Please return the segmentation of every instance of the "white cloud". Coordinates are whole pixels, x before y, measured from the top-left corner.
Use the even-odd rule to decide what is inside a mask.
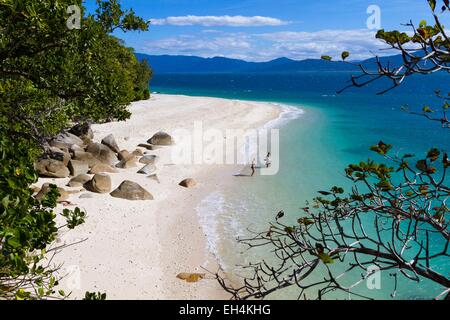
[[[283,56],[283,52],[288,56],[298,59],[313,58],[317,58],[325,54],[335,57],[339,57],[342,51],[350,51],[352,59],[364,59],[372,56],[375,54],[389,54],[393,52],[380,52],[380,49],[386,48],[386,45],[379,40],[375,38],[375,32],[365,29],[359,30],[325,30],[314,32],[281,32],[267,33],[254,35],[255,37],[263,40],[272,43],[271,51],[275,55],[279,55]]]
[[[377,39],[373,31],[361,29],[363,30],[325,30],[314,32],[279,32],[251,34],[241,32],[235,33],[204,33],[193,35],[184,35],[156,40],[149,43],[142,49],[148,54],[170,54],[195,55],[205,57],[223,56],[251,61],[266,61],[281,57],[286,57],[298,60],[311,58],[317,59],[324,55],[329,55],[338,59],[342,51],[349,51],[353,60],[361,60],[371,57],[375,54],[383,55],[392,54],[392,51],[379,51],[387,46]]]
[[[276,18],[259,16],[211,16],[201,16],[190,15],[186,16],[175,16],[162,19],[152,19],[150,20],[153,25],[166,25],[185,26],[198,25],[210,27],[213,26],[247,27],[264,26],[279,26],[288,24],[288,22]]]
[[[206,29],[201,31],[204,33],[221,33],[221,32],[220,30],[210,29]]]
[[[235,52],[245,52],[252,49],[252,45],[248,40],[247,36],[239,34],[225,34],[227,35],[210,38],[206,37],[202,38],[195,36],[184,35],[176,37],[166,38],[151,42],[147,47],[147,52],[158,54],[171,54],[196,55],[204,57],[223,56],[227,56],[231,57]]]

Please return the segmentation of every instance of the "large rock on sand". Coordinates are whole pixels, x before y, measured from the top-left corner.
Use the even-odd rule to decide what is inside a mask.
[[[35,197],[36,199],[40,201],[44,199],[47,194],[48,193],[49,193],[51,189],[50,185],[52,184],[48,183],[44,183],[42,187],[38,193]],[[57,187],[58,193],[59,193],[59,197],[57,198],[57,202],[63,202],[68,200],[71,193],[68,192],[64,189],[60,187]]]
[[[69,151],[73,156],[75,153],[76,152],[85,152],[85,149],[83,147],[76,145],[72,145],[69,150]]]
[[[102,162],[98,159],[91,153],[83,151],[74,151],[73,154],[73,159],[76,160],[86,163],[89,167],[90,168],[94,167],[96,165],[101,163]]]
[[[105,145],[110,148],[113,152],[118,153],[120,152],[120,150],[116,141],[113,135],[111,134],[107,136],[100,142],[104,145]]]
[[[61,161],[63,162],[65,166],[67,166],[71,158],[71,156],[68,149],[64,148],[63,149],[55,147],[50,147],[49,150],[49,156],[50,158],[56,160]]]
[[[91,140],[94,138],[94,134],[90,124],[89,123],[85,123],[83,124],[78,124],[71,128],[69,131],[71,133],[83,140],[87,140],[87,139]]]
[[[126,180],[115,190],[110,194],[112,197],[124,199],[129,200],[152,200],[154,199],[152,195],[146,190],[138,184],[134,182]]]
[[[90,176],[86,174],[81,174],[73,178],[68,182],[67,186],[72,187],[83,187],[87,182],[91,180],[91,176]]]
[[[35,167],[35,168],[39,175],[44,177],[61,178],[65,178],[69,176],[70,174],[69,170],[64,164],[62,161],[60,161],[52,159],[44,159],[36,162]]]
[[[195,180],[191,178],[188,178],[184,180],[179,183],[180,186],[187,188],[191,188],[195,187],[197,183],[196,182]]]
[[[152,145],[161,146],[169,146],[173,144],[174,142],[172,138],[168,133],[163,132],[159,132],[155,134],[154,134],[152,138],[150,138],[147,142]]]
[[[112,185],[110,176],[109,176],[105,174],[96,174],[90,181],[85,184],[85,188],[90,191],[92,192],[99,193],[107,193],[111,191]]]
[[[68,168],[70,172],[71,175],[74,176],[74,177],[79,175],[88,173],[89,169],[89,167],[88,163],[82,161],[74,160],[70,160],[68,164]]]
[[[88,152],[94,155],[94,157],[98,159],[101,162],[106,164],[113,165],[118,161],[118,159],[115,153],[107,146],[106,145],[92,142],[88,146],[86,150]]]
[[[84,144],[83,140],[76,136],[76,135],[69,133],[61,133],[49,142],[50,146],[65,149],[63,148],[68,149],[73,145],[83,146]]]
[[[90,173],[92,174],[103,173],[117,173],[118,171],[118,170],[109,165],[101,163],[95,165],[90,169]]]

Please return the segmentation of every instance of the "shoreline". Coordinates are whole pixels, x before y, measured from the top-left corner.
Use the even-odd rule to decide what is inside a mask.
[[[196,209],[201,200],[216,189],[233,181],[231,174],[243,165],[174,165],[168,160],[169,147],[148,152],[161,158],[158,176],[160,180],[159,184],[144,176],[135,174],[137,169],[126,169],[112,175],[113,189],[125,179],[136,181],[155,196],[155,200],[134,202],[112,198],[108,195],[93,194],[92,198],[80,199],[78,195],[71,195],[71,202],[87,211],[88,216],[85,224],[73,231],[61,235],[58,244],[76,242],[83,239],[88,239],[77,245],[66,248],[55,259],[55,263],[64,263],[60,276],[68,275],[61,282],[61,288],[73,292],[72,298],[82,299],[85,291],[105,291],[108,299],[226,299],[230,298],[210,275],[196,283],[187,283],[176,278],[177,273],[192,272],[207,273],[203,268],[215,273],[219,267],[217,260],[208,248],[208,242]],[[283,109],[279,104],[243,101],[227,99],[178,95],[153,94],[150,100],[133,103],[129,109],[133,114],[128,121],[93,125],[95,140],[99,140],[112,132],[121,148],[131,151],[160,130],[168,132],[180,127],[191,127],[194,120],[203,119],[204,126],[222,129],[259,129],[282,117]],[[199,184],[191,189],[180,188],[177,183],[185,178],[194,178]],[[64,179],[40,179],[39,183],[50,182],[61,186],[68,182]]]

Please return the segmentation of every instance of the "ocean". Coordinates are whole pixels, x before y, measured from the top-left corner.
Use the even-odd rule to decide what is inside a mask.
[[[411,109],[421,110],[424,105],[435,107],[439,105],[434,93],[436,89],[447,90],[450,78],[449,74],[439,74],[431,76],[416,76],[406,80],[403,86],[381,96],[376,93],[389,84],[380,82],[366,88],[350,89],[341,94],[335,92],[345,86],[351,75],[346,72],[305,72],[293,74],[155,74],[151,84],[151,91],[169,94],[182,94],[196,96],[206,96],[277,103],[285,108],[283,119],[270,125],[280,129],[280,172],[274,176],[259,176],[255,179],[239,179],[233,188],[212,190],[210,195],[201,202],[197,208],[200,220],[207,234],[210,248],[227,272],[237,275],[241,271],[237,266],[263,259],[270,261],[272,255],[263,249],[249,250],[236,242],[237,237],[248,237],[249,230],[262,231],[267,229],[268,223],[274,220],[277,212],[284,210],[287,221],[295,221],[301,214],[300,208],[305,206],[305,202],[314,198],[319,190],[327,190],[334,185],[346,187],[350,185],[344,175],[344,168],[351,163],[357,163],[368,159],[383,160],[371,151],[369,147],[381,140],[394,146],[392,152],[411,153],[421,156],[432,147],[450,151],[449,131],[440,127],[439,123],[431,122],[421,117],[408,114],[400,109],[407,104]],[[395,299],[424,299],[436,296],[441,288],[426,281],[419,286],[411,281],[402,279],[399,283]],[[382,273],[382,285],[380,290],[361,289],[363,293],[378,299],[392,298],[393,286],[389,272]],[[269,297],[275,299],[292,299],[297,297],[295,289],[289,289]],[[448,276],[450,265],[445,265],[440,267]],[[330,298],[349,298],[345,295],[338,294]]]

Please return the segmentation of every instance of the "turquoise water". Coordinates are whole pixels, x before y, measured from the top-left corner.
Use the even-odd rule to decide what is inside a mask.
[[[304,206],[306,200],[312,200],[318,190],[325,190],[334,185],[348,186],[343,171],[347,164],[365,160],[369,157],[378,159],[368,148],[380,140],[394,145],[394,151],[421,155],[430,148],[437,146],[441,149],[450,150],[449,132],[420,117],[409,115],[400,110],[401,106],[407,104],[418,109],[437,102],[434,96],[434,89],[447,89],[449,75],[438,75],[431,77],[416,77],[409,80],[401,88],[382,96],[376,96],[377,90],[387,84],[380,83],[369,88],[350,90],[340,95],[334,94],[349,78],[349,73],[319,73],[309,72],[296,74],[250,75],[214,74],[206,75],[190,74],[156,75],[152,83],[152,91],[173,94],[180,94],[275,102],[300,108],[305,112],[287,123],[280,126],[280,172],[275,176],[261,176],[256,179],[236,178],[236,185],[231,189],[212,190],[212,194],[198,207],[205,225],[209,226],[210,246],[228,271],[237,272],[235,266],[263,257],[268,258],[267,253],[256,250],[246,251],[236,243],[236,236],[245,237],[249,232],[245,229],[264,230],[268,222],[273,220],[278,210],[284,210],[288,219],[296,220],[301,214],[299,208]],[[401,281],[396,299],[417,299],[433,297],[439,292],[439,288],[427,282],[419,287],[407,281]],[[389,274],[382,274],[382,290],[370,291],[370,295],[376,298],[389,298],[392,288]],[[295,298],[295,292],[285,291],[272,298]],[[449,273],[450,266],[444,264],[443,271]],[[337,296],[333,298],[346,298],[346,296]]]

